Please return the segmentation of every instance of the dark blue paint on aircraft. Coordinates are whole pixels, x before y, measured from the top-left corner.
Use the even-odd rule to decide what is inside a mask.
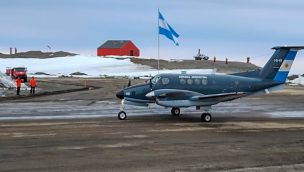
[[[282,89],[286,80],[287,76],[298,50],[304,49],[304,46],[281,46],[279,47],[272,47],[275,51],[271,58],[261,70],[232,74],[228,75],[224,74],[203,74],[199,75],[193,74],[160,74],[147,81],[146,83],[130,86],[118,92],[116,96],[122,100],[122,105],[126,104],[140,106],[147,106],[151,103],[155,103],[161,106],[172,108],[171,112],[173,116],[178,116],[180,113],[180,107],[189,107],[194,106],[198,109],[203,108],[208,113],[203,113],[201,117],[202,121],[211,122],[211,114],[208,112],[211,108],[211,106],[225,101],[229,101],[256,93],[261,92],[268,93],[275,90]],[[118,119],[126,119],[126,114],[124,111],[120,111],[118,115]]]

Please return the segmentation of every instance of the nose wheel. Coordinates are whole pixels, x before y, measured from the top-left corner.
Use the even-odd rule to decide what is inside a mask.
[[[179,116],[180,114],[180,108],[174,107],[171,109],[171,114],[174,116]]]
[[[125,107],[124,103],[124,99],[122,99],[121,104],[120,110],[121,110],[118,114],[118,116],[117,116],[119,120],[125,120],[127,117],[127,115],[125,111],[124,112]]]
[[[120,111],[118,114],[118,119],[120,120],[124,120],[128,117],[127,116],[125,111]]]
[[[201,116],[201,121],[204,122],[210,122],[212,119],[212,117],[210,113],[203,113]]]

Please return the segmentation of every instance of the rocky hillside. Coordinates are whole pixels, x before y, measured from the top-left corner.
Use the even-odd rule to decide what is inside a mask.
[[[61,51],[55,52],[51,52],[33,51],[29,51],[25,52],[22,52],[10,55],[11,54],[4,54],[0,53],[0,58],[38,58],[43,59],[48,58],[61,57],[72,56],[77,55],[77,54]]]
[[[219,72],[224,73],[232,73],[248,71],[258,69],[261,67],[255,65],[251,63],[238,62],[234,61],[228,62],[228,64],[225,63],[225,61],[219,61],[213,62],[213,60],[178,60],[172,61],[160,60],[160,69],[216,69],[218,73]],[[131,60],[133,63],[145,65],[149,66],[153,68],[157,69],[157,60],[155,59],[132,58]]]

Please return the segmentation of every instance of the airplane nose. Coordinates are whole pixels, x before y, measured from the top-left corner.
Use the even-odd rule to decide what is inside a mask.
[[[118,92],[117,91],[116,96],[117,98],[122,99],[124,98],[124,91],[122,90]]]

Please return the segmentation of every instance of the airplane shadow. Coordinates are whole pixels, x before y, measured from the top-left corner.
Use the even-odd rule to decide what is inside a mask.
[[[204,124],[209,124],[207,123],[209,122],[202,122],[201,119],[201,114],[182,114],[179,116],[173,116],[170,114],[154,114],[156,115],[150,114],[152,115],[134,116],[129,116],[127,120],[143,121],[148,122],[154,123],[156,122],[175,123],[181,122],[182,123],[186,122],[191,123],[196,123],[198,122]],[[249,122],[258,121],[277,120],[279,119],[265,118],[261,118],[241,117],[236,117],[228,116],[230,117],[217,116],[215,113],[212,117],[212,121],[210,122],[208,123],[216,123],[233,122],[239,122],[244,121],[242,122],[251,121]]]

